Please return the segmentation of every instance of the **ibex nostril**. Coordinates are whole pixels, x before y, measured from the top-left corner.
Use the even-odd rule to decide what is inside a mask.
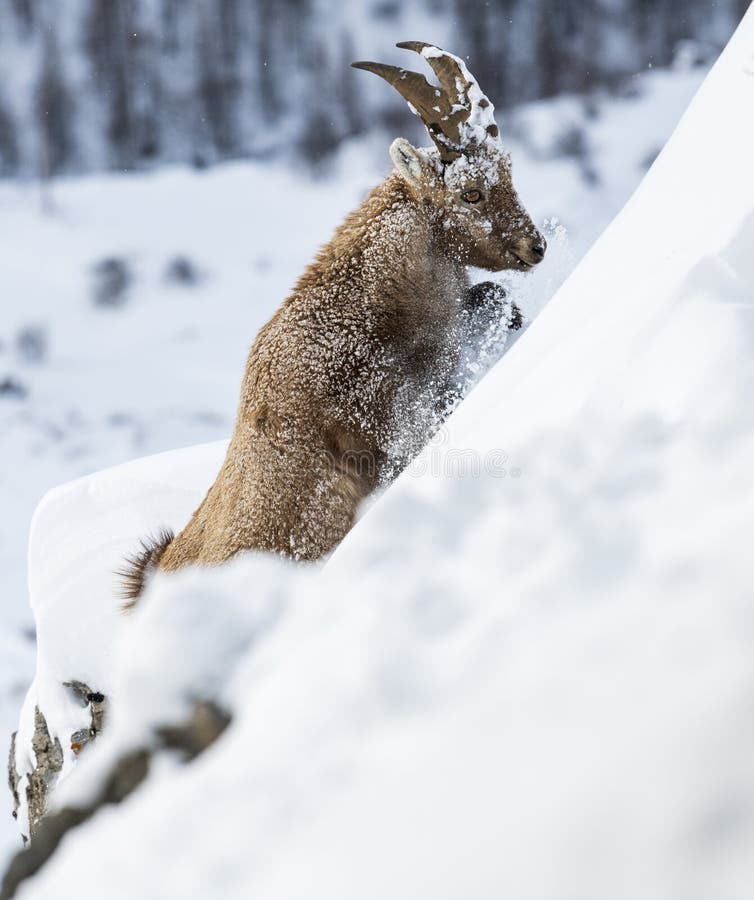
[[[540,259],[540,260],[544,258],[546,249],[546,245],[544,243],[540,243],[532,246],[531,250],[532,254]]]

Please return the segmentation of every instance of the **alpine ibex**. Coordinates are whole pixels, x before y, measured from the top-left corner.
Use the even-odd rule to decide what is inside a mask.
[[[436,147],[419,150],[400,137],[389,148],[395,169],[338,228],[253,344],[244,377],[236,424],[223,466],[201,505],[177,538],[168,533],[146,543],[125,572],[125,594],[133,601],[141,592],[146,575],[155,568],[173,570],[191,563],[215,565],[247,549],[270,551],[300,560],[316,560],[331,551],[351,528],[359,503],[394,473],[425,443],[446,410],[460,358],[488,305],[500,319],[500,293],[490,284],[469,288],[467,268],[529,270],[544,258],[546,243],[521,204],[512,185],[510,159],[500,140],[493,108],[461,59],[424,42],[405,42],[397,46],[418,52],[435,72],[440,86],[431,85],[422,74],[378,63],[356,62],[354,66],[377,74],[397,89],[426,126]]]

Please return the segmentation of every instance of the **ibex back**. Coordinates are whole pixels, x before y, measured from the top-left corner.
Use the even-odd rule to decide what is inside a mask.
[[[375,63],[353,63],[388,80],[420,115],[436,147],[421,150],[398,138],[389,149],[395,169],[342,224],[253,343],[245,372],[236,424],[223,466],[203,502],[177,538],[167,533],[144,545],[125,570],[125,595],[133,602],[153,568],[172,570],[190,564],[218,564],[247,549],[268,551],[301,560],[316,560],[330,552],[352,527],[359,503],[403,466],[424,444],[448,407],[460,357],[478,325],[479,306],[501,296],[493,290],[469,289],[467,268],[528,270],[543,260],[546,243],[518,199],[512,183],[510,159],[500,141],[493,108],[459,58],[427,44],[412,42],[398,45],[419,52],[438,76],[439,88],[417,73]]]

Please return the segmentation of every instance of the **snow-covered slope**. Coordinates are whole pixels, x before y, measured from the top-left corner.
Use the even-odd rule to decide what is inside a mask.
[[[754,879],[754,721],[750,537],[754,530],[754,416],[750,401],[754,378],[754,130],[745,111],[754,107],[754,16],[751,11],[636,195],[521,340],[453,417],[442,440],[369,511],[323,572],[306,573],[263,558],[248,558],[222,570],[161,579],[125,630],[115,656],[113,726],[62,787],[60,801],[84,797],[118,754],[147,738],[155,725],[184,712],[180,699],[209,693],[234,711],[230,730],[196,762],[182,768],[166,757],[135,796],[79,828],[20,896],[39,900],[69,894],[84,898],[381,898],[610,898],[744,900]]]
[[[3,571],[0,631],[0,732],[8,734],[17,724],[18,711],[34,670],[34,629],[27,603],[26,562],[29,521],[42,493],[58,484],[142,455],[194,443],[225,439],[231,428],[245,355],[255,332],[275,308],[323,239],[384,173],[388,164],[387,145],[363,140],[345,149],[327,179],[316,182],[278,165],[233,164],[202,172],[174,169],[143,176],[109,176],[55,181],[43,207],[37,186],[0,182],[0,307],[0,567]],[[704,70],[680,68],[637,75],[626,95],[595,94],[587,101],[569,96],[522,107],[500,120],[514,157],[516,184],[538,223],[550,219],[548,260],[535,277],[513,285],[519,302],[533,317],[632,191],[703,78]],[[140,534],[186,515],[161,496],[158,510],[146,490],[140,520],[124,518],[119,534],[92,526],[100,512],[87,504],[97,493],[82,485],[84,500],[75,500],[69,489],[56,496],[78,510],[74,528],[79,540],[75,568],[82,579],[82,557],[100,565],[88,582],[97,598],[109,588],[111,561]],[[66,549],[36,541],[50,583],[67,583],[74,567]],[[6,793],[0,791],[0,859],[17,838]],[[199,463],[190,488],[198,497],[209,478]],[[113,609],[109,591],[104,609]]]
[[[27,695],[21,719],[26,729],[26,743],[21,738],[16,753],[18,771],[30,771],[35,766],[28,728],[33,726],[35,706],[46,712],[52,723],[52,735],[60,737],[64,750],[62,778],[75,762],[69,735],[90,726],[89,710],[78,703],[64,684],[76,679],[118,702],[114,678],[113,639],[123,625],[122,600],[116,572],[123,567],[124,559],[138,548],[140,540],[160,528],[179,529],[203,497],[204,486],[211,483],[224,457],[227,442],[221,441],[150,457],[65,485],[48,493],[35,513],[29,550],[29,587],[37,629],[37,668],[34,683]],[[24,834],[29,834],[23,805],[18,824]],[[60,565],[61,558],[67,560],[64,570]]]

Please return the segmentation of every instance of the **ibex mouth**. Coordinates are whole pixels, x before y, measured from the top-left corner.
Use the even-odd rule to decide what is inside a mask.
[[[509,258],[525,271],[533,268],[534,264],[527,261],[522,257],[512,250],[508,250],[507,254]]]

